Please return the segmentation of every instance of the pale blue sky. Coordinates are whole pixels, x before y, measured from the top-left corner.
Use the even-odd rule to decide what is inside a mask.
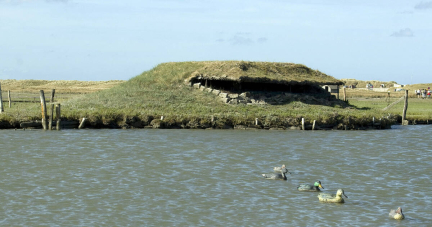
[[[259,0],[222,0],[218,1],[202,0],[55,0],[0,0],[0,79],[90,80],[127,80],[163,62],[182,61],[230,60],[285,62],[300,63],[339,79],[348,78],[367,80],[395,81],[402,84],[432,83],[432,1],[410,0]]]

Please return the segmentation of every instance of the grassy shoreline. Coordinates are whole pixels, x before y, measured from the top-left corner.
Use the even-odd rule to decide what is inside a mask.
[[[10,109],[4,101],[5,112],[0,115],[0,128],[20,128],[20,123],[30,121],[40,120],[40,105],[37,91],[44,87],[46,98],[52,89],[56,89],[55,104],[62,103],[62,121],[78,121],[85,117],[88,121],[86,127],[91,128],[178,128],[251,129],[299,129],[301,125],[301,119],[305,118],[307,130],[316,120],[316,125],[321,129],[354,129],[389,128],[393,124],[400,122],[402,111],[403,102],[396,105],[387,111],[381,111],[389,102],[397,99],[403,93],[394,93],[389,100],[385,97],[377,98],[371,95],[370,91],[362,91],[355,94],[348,92],[348,104],[338,100],[301,94],[291,95],[286,103],[282,105],[233,105],[222,103],[218,97],[210,93],[199,90],[184,84],[184,80],[196,72],[198,66],[203,68],[204,62],[164,63],[127,81],[102,81],[89,83],[85,86],[73,85],[69,82],[59,81],[33,81],[35,85],[30,89],[25,89],[29,81],[14,81],[15,90],[1,80],[3,100],[7,100],[7,90],[13,90],[12,94],[27,93],[36,102],[15,102]],[[432,100],[417,100],[410,97],[407,118],[413,123],[432,122],[432,105],[428,105]],[[314,103],[309,100],[321,100]],[[69,84],[62,87],[58,84]],[[258,125],[254,124],[258,118]]]

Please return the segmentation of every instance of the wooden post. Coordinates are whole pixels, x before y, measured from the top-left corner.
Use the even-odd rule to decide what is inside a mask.
[[[214,121],[214,116],[212,114],[211,119],[212,124]]]
[[[343,90],[344,100],[346,103],[346,88],[344,86]]]
[[[306,119],[302,118],[302,130],[305,130],[305,120]]]
[[[312,130],[316,130],[315,129],[316,120],[313,121]]]
[[[57,121],[56,126],[56,130],[60,130],[61,128],[60,123],[61,125],[61,106],[59,103],[56,107],[56,115]]]
[[[0,85],[0,113],[4,112],[3,103],[2,99],[1,84]]]
[[[79,129],[85,128],[84,127],[85,124],[86,118],[83,118],[78,128]]]
[[[11,99],[10,90],[8,90],[8,98],[9,104],[9,108],[11,108]]]
[[[402,124],[404,125],[408,125],[408,123],[406,121],[406,114],[408,106],[408,90],[405,90],[405,99],[403,112],[402,117]]]
[[[44,130],[48,129],[47,128],[47,115],[46,104],[45,100],[44,91],[42,90],[40,90],[40,98],[41,104],[42,120],[42,125]]]
[[[49,127],[48,125],[50,131],[51,129],[52,131],[52,126],[54,114],[53,115],[54,109],[54,104],[51,104],[51,111],[49,121]]]
[[[51,102],[54,102],[55,89],[52,89],[51,96]]]
[[[162,115],[160,120],[163,120],[164,119],[164,115],[163,117]]]
[[[255,118],[255,125],[258,125],[258,118]]]

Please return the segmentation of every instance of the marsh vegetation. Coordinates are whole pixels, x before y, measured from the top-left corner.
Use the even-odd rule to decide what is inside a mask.
[[[49,93],[52,89],[56,89],[55,103],[62,103],[62,118],[69,120],[78,120],[84,117],[88,118],[90,127],[135,128],[149,127],[162,128],[230,128],[238,126],[253,127],[258,119],[260,128],[280,128],[299,127],[303,117],[309,125],[315,120],[318,125],[323,125],[341,129],[353,129],[364,128],[371,124],[373,119],[380,119],[384,122],[385,128],[397,121],[402,112],[403,101],[386,111],[381,111],[387,105],[403,96],[403,92],[392,92],[389,98],[387,93],[380,93],[366,90],[346,89],[348,101],[335,100],[334,96],[322,98],[307,94],[297,94],[282,105],[231,105],[223,103],[216,95],[193,88],[184,81],[197,73],[210,75],[213,71],[218,75],[231,75],[239,79],[245,71],[240,67],[242,62],[181,62],[179,63],[164,63],[127,81],[94,81],[90,82],[68,81],[1,80],[4,104],[7,102],[6,90],[12,90],[13,101],[22,96],[22,102],[13,102],[12,108],[5,107],[5,112],[0,115],[0,121],[5,128],[5,124],[15,128],[20,122],[40,119],[39,89]],[[428,105],[432,100],[421,100],[410,98],[407,120],[432,120],[432,105]],[[276,79],[282,77],[289,79],[291,74],[283,74],[289,67],[272,63],[260,63],[256,68],[260,67],[265,70],[255,70],[254,75]],[[314,77],[316,81],[321,79],[334,80],[328,76],[316,70],[311,70],[304,66],[294,65],[296,81],[300,83],[304,82],[309,78]],[[323,101],[310,102],[315,99]]]

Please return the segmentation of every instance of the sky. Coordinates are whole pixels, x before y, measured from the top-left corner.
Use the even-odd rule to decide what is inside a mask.
[[[164,62],[241,60],[248,61],[288,62],[302,64],[339,79],[394,81],[400,84],[432,83],[432,1],[412,0],[283,0],[153,0],[0,0],[0,79],[71,80],[91,81],[128,80]]]

